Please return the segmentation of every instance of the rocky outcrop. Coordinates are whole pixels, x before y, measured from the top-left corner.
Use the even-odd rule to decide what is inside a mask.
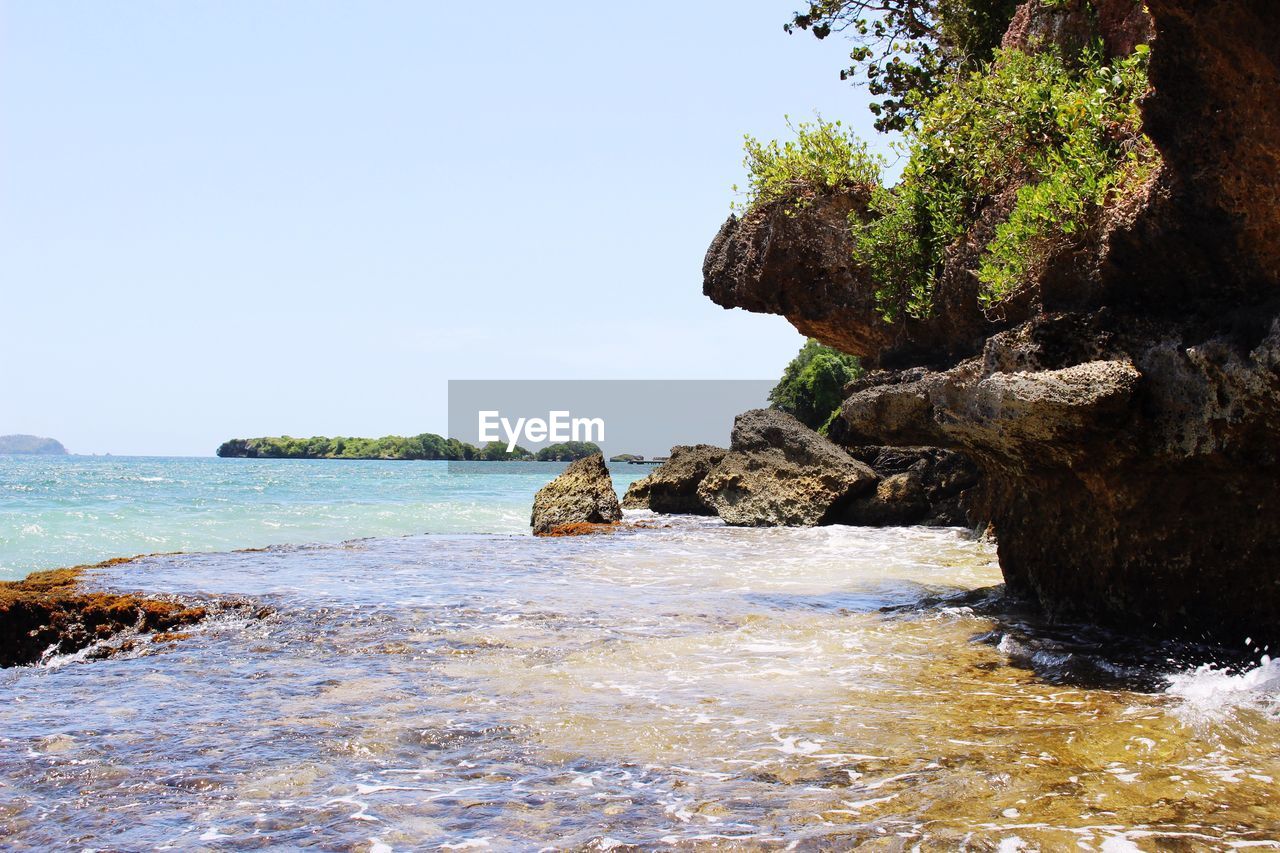
[[[54,655],[72,654],[87,649],[94,649],[90,657],[105,657],[130,647],[130,642],[110,643],[122,634],[138,635],[159,632],[171,632],[203,620],[208,615],[208,608],[172,599],[138,595],[85,591],[78,585],[85,570],[128,561],[114,560],[103,564],[33,573],[23,580],[0,583],[0,667],[34,664]]]
[[[873,492],[854,499],[837,514],[837,523],[867,526],[914,525],[968,526],[978,524],[982,519],[970,516],[968,508],[970,490],[978,483],[979,475],[975,464],[963,453],[932,447],[900,447],[864,446],[848,449],[852,456],[868,465],[881,478]]]
[[[1280,421],[1280,322],[1252,348],[1223,337],[1188,346],[1178,335],[1137,337],[1116,348],[1115,357],[1061,367],[1034,346],[1035,331],[1059,318],[1043,318],[1038,324],[993,338],[984,356],[946,371],[894,376],[895,382],[857,390],[843,405],[844,430],[849,437],[961,447],[981,465],[986,477],[974,500],[975,512],[994,520],[1002,568],[1011,591],[1032,596],[1054,615],[1092,618],[1171,630],[1269,636],[1280,594],[1280,505],[1277,495],[1280,457],[1272,430]],[[1003,371],[991,366],[1007,360],[1023,369]]]
[[[845,448],[851,457],[869,468],[880,482],[852,499],[838,500],[818,515],[819,521],[864,526],[913,525],[965,525],[971,523],[966,508],[966,493],[978,481],[977,467],[962,453],[930,447],[907,448],[863,446]],[[657,513],[717,515],[717,507],[698,496],[699,485],[730,451],[708,445],[673,447],[669,460],[647,477],[633,483],[622,500],[623,509],[649,509]],[[779,450],[805,442],[812,442],[822,449],[823,459],[831,446],[820,437],[795,431],[788,422],[788,428],[771,431],[768,440],[780,440]],[[749,424],[758,422],[758,413],[750,413]],[[752,520],[750,524],[768,524],[769,520]],[[747,511],[736,507],[730,513]],[[806,519],[797,524],[816,523]],[[846,461],[836,455],[841,465]]]
[[[867,193],[851,190],[820,198],[796,211],[784,199],[762,205],[741,216],[731,215],[713,240],[703,264],[704,294],[723,307],[784,315],[798,330],[846,353],[859,355],[867,365],[898,361],[913,354],[941,349],[949,353],[971,354],[995,325],[977,309],[976,285],[970,277],[958,278],[955,286],[942,288],[940,297],[950,309],[927,321],[908,319],[894,325],[883,320],[864,270],[851,263],[853,244],[848,222],[850,214],[866,211]]]
[[[556,529],[568,525],[613,523],[621,520],[622,514],[609,472],[601,453],[572,462],[565,471],[537,492],[534,501],[531,520],[534,535],[552,535]]]
[[[862,272],[851,266],[852,240],[848,226],[850,213],[867,210],[868,193],[852,190],[815,200],[796,216],[784,200],[756,207],[741,218],[731,214],[714,239],[703,266],[704,294],[722,306],[786,315],[804,334],[826,341],[838,341],[837,348],[857,354],[878,352],[892,343],[896,330],[879,319],[873,294],[857,285]]]
[[[726,450],[712,445],[700,444],[692,446],[676,446],[672,448],[669,459],[644,478],[633,483],[628,489],[622,501],[623,508],[636,509],[649,509],[655,512],[677,514],[715,515],[715,509],[698,496],[698,487],[706,476],[725,456]]]
[[[833,434],[845,445],[928,445],[965,452],[981,468],[982,482],[971,490],[974,511],[992,522],[1009,591],[1036,599],[1050,614],[1236,640],[1280,635],[1280,358],[1280,33],[1280,16],[1267,0],[1149,0],[1150,19],[1135,17],[1138,4],[1094,2],[1088,22],[1115,51],[1152,30],[1150,76],[1154,91],[1143,103],[1144,128],[1164,159],[1160,171],[1136,193],[1114,201],[1082,250],[1049,263],[1021,300],[996,320],[976,317],[968,294],[975,230],[947,253],[935,316],[886,330],[869,305],[871,286],[849,259],[848,244],[805,237],[837,222],[819,204],[779,226],[767,211],[727,223],[708,252],[703,290],[720,304],[785,315],[802,331],[879,367],[853,386]],[[1019,11],[1007,40],[1066,37],[1086,19],[1070,17],[1072,3],[1046,6],[1034,0]],[[890,475],[879,488],[910,503],[920,484]]]
[[[698,486],[698,497],[728,524],[739,526],[811,526],[834,521],[836,513],[851,499],[871,489],[878,478],[871,469],[788,414],[772,409],[757,409],[736,417],[729,452],[713,467]]]

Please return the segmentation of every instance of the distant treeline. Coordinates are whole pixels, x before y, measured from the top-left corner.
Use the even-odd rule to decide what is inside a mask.
[[[296,438],[288,436],[233,439],[222,444],[217,450],[217,456],[229,458],[352,459],[381,460],[571,461],[602,452],[593,442],[568,442],[553,444],[534,452],[518,446],[509,454],[505,442],[495,441],[480,447],[455,439],[427,433],[415,436],[385,436],[381,438],[331,437]]]

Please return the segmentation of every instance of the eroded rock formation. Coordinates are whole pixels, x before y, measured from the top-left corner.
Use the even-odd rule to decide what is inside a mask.
[[[852,455],[872,468],[880,478],[873,493],[856,498],[834,516],[836,523],[867,526],[916,525],[968,526],[981,522],[977,517],[970,518],[969,501],[970,490],[979,482],[978,470],[964,453],[932,447],[898,447],[864,446],[849,448]]]
[[[769,494],[779,488],[776,482],[786,482],[790,473],[771,463],[810,444],[821,450],[804,464],[822,467],[835,445],[779,412],[747,412],[749,426],[779,418],[786,427],[767,431],[764,442],[778,442],[772,455],[758,455],[750,465],[733,462],[728,470],[751,467],[752,488],[762,493],[760,500],[750,504],[723,502],[735,523],[756,525],[833,523],[866,526],[907,525],[969,525],[978,521],[969,517],[967,495],[978,479],[977,467],[962,453],[931,447],[904,448],[867,446],[843,447],[853,459],[869,468],[876,479],[874,490],[866,487],[865,477],[855,477],[855,488],[831,501],[800,512],[779,512],[772,502],[792,500],[788,494]],[[700,485],[731,451],[708,445],[672,447],[670,460],[630,486],[622,502],[622,507],[674,514],[716,515],[719,507],[699,494]],[[782,493],[792,490],[793,484],[782,485]],[[743,453],[758,454],[758,448]]]
[[[739,526],[810,526],[833,521],[833,514],[852,498],[871,489],[879,478],[871,469],[788,414],[772,409],[758,409],[743,413],[735,419],[729,452],[705,475],[698,488],[698,497],[728,524]]]
[[[641,508],[660,513],[714,515],[716,510],[699,497],[698,488],[704,478],[725,457],[726,449],[704,444],[689,446],[676,446],[671,449],[669,458],[646,477],[633,483],[628,489],[622,501],[623,508]]]
[[[537,492],[532,509],[531,524],[534,535],[554,535],[556,530],[571,525],[595,525],[616,523],[622,519],[622,513],[603,454],[595,454],[571,463],[565,471]]]
[[[888,325],[875,312],[872,287],[850,258],[848,230],[839,235],[839,213],[856,205],[845,199],[785,218],[765,206],[743,219],[730,218],[711,246],[704,269],[704,292],[721,305],[786,315],[799,330],[880,367],[851,387],[835,437],[849,445],[927,445],[966,451],[983,471],[976,511],[993,522],[1009,590],[1037,599],[1050,613],[1181,633],[1208,633],[1227,640],[1280,635],[1280,279],[1280,13],[1269,0],[1148,0],[1149,19],[1126,0],[1106,0],[1088,20],[1111,50],[1125,51],[1151,31],[1150,94],[1143,105],[1144,129],[1159,150],[1164,165],[1144,187],[1109,206],[1083,246],[1053,261],[997,319],[982,316],[973,297],[973,261],[984,221],[947,253],[935,314],[924,320]],[[1035,45],[1028,35],[1064,39],[1080,20],[1046,19],[1063,11],[1034,0],[1019,10],[1006,42]],[[988,216],[999,214],[999,193]]]
[[[953,276],[938,291],[943,308],[933,318],[890,324],[882,318],[864,270],[852,263],[853,240],[849,226],[849,213],[866,209],[865,192],[850,191],[815,200],[800,210],[792,210],[785,199],[759,205],[741,216],[731,215],[714,238],[703,265],[704,294],[723,307],[783,315],[801,332],[841,351],[860,356],[866,365],[906,362],[917,356],[945,357],[972,353],[996,326],[977,309],[977,286],[971,276]]]

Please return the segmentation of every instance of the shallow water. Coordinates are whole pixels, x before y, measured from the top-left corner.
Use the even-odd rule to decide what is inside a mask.
[[[527,533],[533,494],[566,467],[563,463],[454,463],[427,461],[281,460],[138,457],[25,457],[0,455],[0,580],[20,577],[31,571],[144,553],[183,551],[218,551],[274,545],[340,541],[354,537],[393,536],[414,533]],[[616,487],[621,495],[629,483],[652,470],[646,466],[611,465]]]
[[[251,595],[275,608],[265,620],[223,617],[179,642],[147,643],[122,657],[91,663],[63,661],[0,673],[0,833],[10,847],[241,849],[309,845],[329,850],[667,847],[1049,850],[1191,850],[1280,845],[1280,730],[1269,669],[1234,676],[1170,663],[1177,675],[1167,691],[1085,687],[1015,664],[1053,651],[1027,652],[1027,632],[950,597],[1000,581],[991,547],[956,530],[843,528],[747,530],[685,520],[612,536],[539,541],[527,536],[418,536],[259,552],[162,557],[97,571],[95,582],[112,587],[200,595]]]

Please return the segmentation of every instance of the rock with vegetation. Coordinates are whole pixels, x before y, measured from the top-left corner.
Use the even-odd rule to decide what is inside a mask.
[[[981,0],[890,0],[889,30],[918,14],[923,27],[904,31],[910,61],[872,80],[890,96],[879,107],[905,134],[910,158],[894,187],[867,178],[866,154],[854,140],[842,147],[820,144],[831,128],[804,128],[791,150],[776,148],[757,166],[759,146],[747,146],[753,195],[713,240],[704,269],[704,292],[722,305],[785,315],[804,333],[862,360],[872,371],[855,382],[832,429],[847,445],[932,446],[964,451],[982,470],[973,508],[993,523],[1008,591],[1036,599],[1050,614],[1229,639],[1277,636],[1280,586],[1280,196],[1274,190],[1280,167],[1280,17],[1266,0],[1148,0],[1031,0],[1015,7]],[[823,0],[794,22],[821,35],[836,31],[866,4]],[[855,27],[855,75],[880,60],[885,30]],[[970,50],[954,49],[963,38],[933,39],[970,13],[992,24]],[[917,490],[909,478],[883,487],[907,498]]]
[[[669,458],[646,477],[633,483],[624,495],[622,507],[632,509],[649,509],[657,513],[708,515],[715,515],[715,508],[699,497],[698,489],[704,478],[726,456],[726,449],[704,444],[689,446],[676,446],[672,448]]]
[[[534,500],[531,523],[535,535],[554,535],[556,530],[571,525],[596,525],[616,523],[622,519],[622,513],[611,478],[601,453],[575,461],[559,476],[538,491]]]
[[[812,526],[835,521],[840,509],[857,495],[870,491],[878,478],[868,466],[852,458],[848,453],[786,413],[771,409],[755,409],[739,415],[735,420],[729,452],[704,476],[697,490],[698,498],[731,526]]]
[[[645,458],[641,455],[626,453],[622,453],[609,457],[608,461],[614,463],[619,463],[642,462]]]
[[[0,455],[6,454],[19,455],[66,455],[67,451],[61,443],[54,439],[22,434],[0,435]]]

